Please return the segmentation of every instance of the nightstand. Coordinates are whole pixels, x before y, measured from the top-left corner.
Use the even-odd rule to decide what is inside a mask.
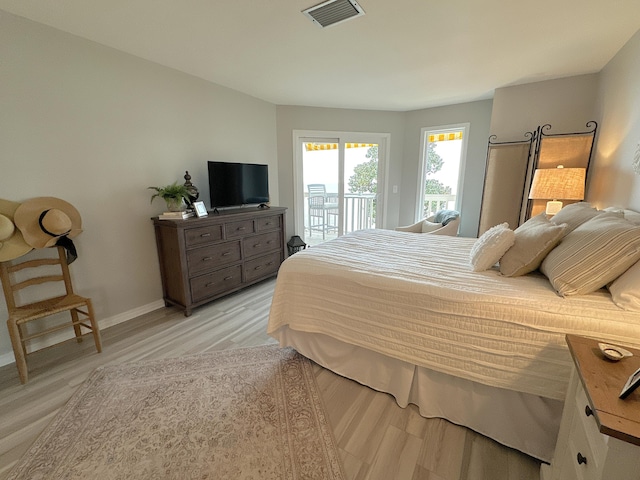
[[[630,375],[640,367],[640,350],[628,349],[634,356],[615,362],[605,359],[598,347],[598,341],[568,334],[566,339],[575,364],[566,398],[556,447],[551,465],[541,465],[541,480],[640,480],[640,390],[636,390],[624,400],[618,398],[621,390]]]

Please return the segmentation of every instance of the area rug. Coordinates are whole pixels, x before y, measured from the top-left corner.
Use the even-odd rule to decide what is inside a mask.
[[[310,361],[290,349],[281,349],[275,345],[232,350],[194,356],[99,368],[82,385],[13,469],[9,479],[106,479],[110,480],[151,479],[201,480],[206,479],[286,480],[299,479],[343,479],[344,475],[327,416],[324,410]]]

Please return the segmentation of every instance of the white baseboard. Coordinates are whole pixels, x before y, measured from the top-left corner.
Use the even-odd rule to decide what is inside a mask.
[[[102,331],[109,327],[119,324],[163,307],[166,305],[163,300],[159,300],[110,317],[102,319],[98,319],[100,330]],[[28,348],[29,352],[41,349],[64,341],[74,337],[72,329],[66,330],[66,329],[45,337],[45,336],[34,339]],[[0,355],[0,367],[9,364],[16,362],[12,351]]]

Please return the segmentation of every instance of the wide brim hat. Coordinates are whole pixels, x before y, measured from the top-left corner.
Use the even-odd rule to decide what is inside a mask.
[[[81,225],[81,217],[77,209],[69,203],[56,197],[37,197],[23,202],[15,211],[14,220],[15,224],[20,230],[27,244],[35,248],[42,248],[54,246],[61,237],[73,238],[82,232]]]
[[[15,212],[21,203],[0,199],[0,262],[11,260],[20,257],[33,249],[24,239],[20,231],[14,224],[14,216]]]

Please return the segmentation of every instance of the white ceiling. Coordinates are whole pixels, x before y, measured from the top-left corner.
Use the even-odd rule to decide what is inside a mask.
[[[300,12],[322,0],[0,0],[1,9],[277,104],[405,111],[489,98],[498,87],[599,71],[640,27],[640,0],[463,0],[358,0],[367,15],[322,30]]]

